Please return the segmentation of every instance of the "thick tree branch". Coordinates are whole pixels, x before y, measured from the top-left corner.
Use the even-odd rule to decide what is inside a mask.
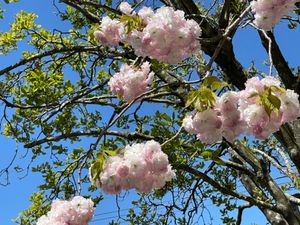
[[[250,177],[244,174],[240,174],[240,178],[243,184],[246,189],[250,194],[252,196],[257,199],[263,199],[266,203],[268,199],[267,197],[261,189],[256,184]],[[280,213],[274,210],[264,207],[258,206],[264,214],[269,222],[273,225],[289,225]]]
[[[257,178],[254,178],[247,175],[238,171],[239,176],[242,183],[248,192],[253,198],[262,200],[266,202],[270,201],[264,191],[259,185],[259,182],[257,182]],[[288,225],[286,221],[281,214],[271,209],[259,206],[258,206],[260,209],[264,214],[270,223],[274,225]],[[234,161],[238,163],[242,163],[239,158],[240,156],[236,154],[233,150],[231,154],[233,161]]]
[[[273,156],[270,156],[266,153],[265,152],[258,149],[252,148],[252,149],[254,152],[259,154],[266,159],[271,163],[281,172],[291,179],[293,179],[293,176],[294,178],[296,174],[292,173],[291,173],[276,162],[272,157]]]
[[[300,120],[298,119],[290,124],[286,124],[282,126],[278,132],[274,133],[274,135],[284,147],[291,159],[295,165],[299,173],[300,171],[300,143],[299,134],[300,128],[299,123],[300,125]],[[295,139],[295,134],[299,138]]]
[[[270,38],[271,42],[271,54],[272,60],[277,71],[282,81],[286,88],[295,90],[298,94],[300,91],[296,85],[297,85],[297,79],[293,74],[290,68],[289,67],[287,62],[282,54],[280,49],[272,32],[268,31],[270,32],[266,32],[266,35]],[[268,40],[263,33],[264,32],[259,30],[258,32],[261,39],[263,45],[267,52],[269,51],[269,42]]]
[[[240,142],[235,142],[235,145],[239,144],[237,151],[242,154],[245,160],[245,156],[250,159],[250,163],[255,166],[258,173],[257,177],[248,175],[238,170],[241,181],[249,193],[255,198],[264,199],[265,201],[268,200],[267,195],[263,192],[268,191],[276,202],[277,207],[283,212],[286,214],[279,214],[276,211],[259,206],[258,207],[260,208],[271,223],[272,224],[298,224],[300,220],[299,219],[299,212],[293,208],[295,208],[294,204],[290,198],[288,198],[278,185],[272,178],[266,166],[263,161],[258,161],[251,153],[249,148],[247,154],[247,150]],[[235,162],[242,163],[234,154],[232,156]],[[260,154],[264,155],[264,157],[268,157],[264,153],[260,151]],[[256,152],[259,150],[255,150]]]
[[[212,55],[210,60],[206,67],[206,71],[208,72],[208,76],[210,73],[210,69],[213,63],[216,59],[220,53],[221,50],[227,39],[228,41],[231,34],[238,26],[240,22],[249,12],[251,8],[249,5],[240,16],[231,24],[226,28],[224,34],[222,34],[222,37],[217,46],[213,55]]]
[[[238,207],[238,214],[237,218],[236,225],[241,225],[242,220],[242,216],[243,212],[246,208],[250,208],[252,205],[249,203],[247,203]]]
[[[232,1],[230,0],[224,0],[224,2],[219,18],[219,23],[218,23],[220,28],[223,29],[224,29],[229,25],[230,11],[231,10],[230,6]]]
[[[276,201],[276,205],[285,213],[282,215],[286,221],[290,224],[300,224],[300,215],[298,207],[289,200],[294,200],[294,198],[288,198],[286,194],[284,192],[274,180],[270,175],[270,174],[266,166],[262,166],[263,170],[264,178],[264,184],[269,191]]]
[[[252,166],[252,167],[256,173],[260,173],[261,171],[261,167],[259,161],[251,151],[251,149],[249,149],[245,146],[239,141],[235,141],[234,144],[227,142],[227,143],[239,156],[243,158],[243,160],[247,162],[248,164]]]
[[[270,209],[279,212],[282,210],[278,209],[276,205],[275,206],[255,198],[249,197],[251,196],[246,196],[238,192],[236,192],[232,190],[222,186],[206,174],[192,168],[187,165],[182,164],[174,166],[177,169],[182,170],[194,175],[195,176],[201,179],[211,185],[218,190],[224,194],[229,195],[248,202],[251,204],[256,205],[260,207]]]
[[[240,89],[244,89],[247,77],[245,72],[242,66],[235,57],[231,40],[231,39],[226,38],[219,53],[215,59],[215,61],[222,69],[225,73],[227,77],[228,81]],[[198,8],[195,3],[191,0],[180,0],[173,3],[180,9],[184,10],[187,15],[191,15],[200,25],[202,29],[202,38],[213,38],[219,35],[221,31],[211,25],[200,13]],[[205,42],[201,43],[202,50],[211,57],[213,56],[218,45],[218,41],[214,42],[206,43]]]

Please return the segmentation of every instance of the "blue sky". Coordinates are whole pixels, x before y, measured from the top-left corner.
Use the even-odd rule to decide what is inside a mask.
[[[10,185],[4,187],[0,185],[0,196],[2,200],[0,206],[0,224],[7,225],[15,224],[9,221],[16,217],[18,213],[29,206],[29,198],[30,194],[37,190],[36,186],[42,182],[38,174],[29,173],[24,179],[19,179],[17,174],[10,170]],[[6,11],[4,20],[0,21],[0,30],[5,31],[13,20],[13,15],[21,10],[31,12],[35,12],[40,17],[35,21],[39,24],[48,29],[57,28],[68,30],[68,24],[62,22],[54,14],[55,10],[50,0],[30,0],[22,1],[20,3],[8,5],[2,4]],[[255,60],[256,67],[266,72],[269,69],[263,65],[263,61],[267,59],[267,55],[260,43],[257,32],[251,28],[239,29],[234,39],[236,56],[247,69],[251,65],[251,61]],[[299,29],[293,30],[288,30],[285,24],[281,24],[275,28],[275,34],[283,52],[292,67],[300,64],[296,54],[300,52],[300,33]],[[117,216],[116,210],[115,197],[110,196],[98,206],[93,224],[107,224],[111,217]],[[13,140],[0,136],[2,148],[2,152],[0,160],[0,168],[4,167],[8,165],[16,150],[24,151],[21,144],[16,144]],[[259,211],[250,209],[245,211],[243,218],[243,225],[254,223],[260,224],[266,224],[265,220]],[[0,68],[13,62],[16,62],[19,57],[24,46],[20,46],[20,50],[8,56],[0,56],[1,61]],[[130,200],[138,197],[132,192],[121,204],[122,213],[126,213]],[[221,224],[217,219],[218,215],[217,211],[212,210],[212,215],[217,218],[214,224]],[[16,159],[27,165],[28,160]],[[21,157],[22,153],[17,156]]]

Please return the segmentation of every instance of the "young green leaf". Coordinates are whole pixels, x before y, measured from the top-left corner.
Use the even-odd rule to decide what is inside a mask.
[[[195,91],[191,91],[188,95],[188,97],[186,103],[186,107],[188,107],[192,105],[195,109],[201,112],[201,111],[205,111],[207,109],[212,108],[215,104],[216,100],[216,96],[213,91],[206,87],[201,87],[200,89]]]
[[[210,76],[208,77],[203,81],[202,86],[204,87],[208,87],[212,89],[214,91],[220,88],[222,88],[228,85],[228,83],[222,81],[218,78],[214,76]]]
[[[268,115],[270,116],[272,112],[278,113],[279,109],[280,109],[281,103],[280,99],[276,96],[272,94],[271,88],[267,88],[263,93],[263,94],[260,95],[259,102],[264,108]]]
[[[103,170],[104,166],[105,158],[103,154],[99,154],[97,158],[91,165],[90,174],[93,182],[95,182],[98,178],[100,174]]]
[[[141,30],[143,27],[142,18],[136,15],[124,15],[120,17],[120,22],[125,23],[125,31],[127,34],[131,32],[133,30],[138,29],[136,30]]]
[[[219,158],[220,152],[221,154],[222,149],[213,150],[209,149],[207,150],[206,150],[202,152],[201,153],[200,155],[206,160],[212,159],[210,160],[215,160],[222,161]]]

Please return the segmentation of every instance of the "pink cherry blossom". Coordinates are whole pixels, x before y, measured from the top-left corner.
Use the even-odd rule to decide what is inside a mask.
[[[197,112],[197,113],[194,117],[192,123],[193,126],[197,132],[197,138],[203,142],[208,144],[212,144],[222,139],[222,134],[221,136],[222,130],[222,123],[221,119],[218,115],[217,111],[212,109],[208,109],[202,112]]]
[[[130,15],[132,13],[136,14],[133,12],[133,9],[131,5],[127,2],[122,2],[119,7],[120,11],[125,14],[128,15]]]
[[[287,15],[291,11],[295,8],[295,3],[299,0],[258,0],[254,1],[251,1],[252,12],[254,13],[255,18],[254,22],[257,27],[267,31],[272,29],[280,20],[282,17]]]
[[[261,139],[265,139],[271,134],[278,130],[282,124],[281,121],[282,112],[280,111],[276,113],[272,112],[269,116],[262,104],[258,104],[259,95],[263,94],[266,88],[275,87],[280,87],[280,81],[271,76],[267,76],[260,80],[256,77],[250,79],[246,82],[246,86],[245,90],[241,91],[239,102],[239,109],[242,118],[245,122],[247,127],[246,129],[248,134],[254,135],[257,138]],[[280,98],[280,92],[273,92],[272,94]]]
[[[183,120],[183,124],[182,124],[184,128],[188,133],[196,134],[199,132],[196,129],[193,125],[193,118],[196,113],[197,112],[191,112],[187,113]]]
[[[147,61],[138,68],[131,66],[127,64],[122,64],[121,68],[119,73],[117,73],[112,77],[108,83],[113,93],[119,95],[122,100],[126,102],[130,102],[140,95],[144,93],[148,90],[151,83],[153,79],[154,73],[150,71],[150,65]]]
[[[142,19],[144,24],[148,24],[151,20],[151,19],[154,15],[154,11],[151,8],[147,7],[143,7],[138,13],[138,14]]]
[[[99,30],[97,30],[94,32],[94,36],[97,41],[101,42],[101,44],[106,45],[118,45],[119,43],[123,39],[124,33],[124,24],[120,23],[117,19],[110,19],[112,18],[105,16],[102,20]]]
[[[238,106],[239,98],[240,98],[239,93],[230,91],[225,93],[220,97],[218,99],[215,107],[219,112],[222,123],[222,136],[227,140],[231,142],[239,136],[245,129],[245,125],[246,125],[244,121],[241,117],[241,114],[239,110],[239,104]]]
[[[245,85],[245,90],[238,92],[234,92],[230,91],[217,98],[216,104],[212,109],[208,109],[202,112],[192,112],[187,114],[183,120],[183,126],[187,132],[197,135],[197,138],[206,144],[213,144],[221,140],[222,135],[227,141],[232,142],[240,135],[244,133],[248,135],[252,135],[259,139],[266,139],[273,133],[279,130],[280,126],[285,123],[297,119],[300,115],[300,111],[299,96],[292,90],[285,90],[280,87],[280,81],[271,76],[267,76],[260,80],[258,77],[254,77],[248,80]],[[264,105],[262,103],[260,98],[270,91],[273,97],[277,97],[281,104],[279,109],[273,111],[268,114]]]
[[[137,55],[146,57],[147,56],[166,63],[174,64],[179,62],[197,52],[200,48],[200,44],[198,38],[201,34],[201,30],[198,24],[193,20],[186,20],[184,16],[184,12],[179,10],[175,11],[172,7],[160,7],[153,15],[152,11],[146,8],[139,12],[140,17],[144,18],[145,28],[141,31],[130,34],[127,40],[134,48]]]
[[[293,91],[288,89],[287,91],[280,96],[281,104],[280,112],[281,110],[282,112],[282,116],[281,123],[283,124],[290,121],[297,119],[300,115],[299,96],[298,94]]]
[[[149,193],[155,189],[162,188],[166,183],[174,178],[175,174],[170,165],[166,154],[162,152],[160,144],[154,141],[149,141],[144,144],[139,144],[127,145],[123,156],[116,156],[110,157],[106,160],[104,169],[101,173],[95,185],[100,188],[105,192],[111,194],[117,194],[124,190],[135,188],[138,192],[145,193]]]
[[[111,19],[107,17],[104,17],[101,23],[99,30],[95,31],[94,35],[96,40],[100,41],[103,45],[116,45],[120,42],[126,42],[132,46],[136,55],[144,57],[149,57],[166,63],[173,64],[179,63],[184,59],[191,56],[195,53],[200,50],[200,43],[198,39],[201,34],[201,27],[193,20],[189,20],[185,19],[184,11],[176,10],[170,7],[161,7],[154,12],[150,7],[143,7],[137,14],[142,19],[142,26],[132,30],[125,35],[124,28],[127,22],[123,21],[122,23],[116,19]],[[132,11],[132,7],[126,2],[122,2],[120,5],[120,9],[124,14],[136,16],[136,13]]]
[[[87,225],[92,218],[94,213],[94,204],[91,199],[86,199],[80,196],[75,196],[72,200],[68,201],[58,200],[54,200],[51,205],[51,210],[45,215],[38,219],[37,225]]]

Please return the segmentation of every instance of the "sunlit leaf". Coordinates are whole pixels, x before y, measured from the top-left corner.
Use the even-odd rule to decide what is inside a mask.
[[[222,81],[218,78],[214,76],[210,76],[208,77],[203,81],[202,86],[211,88],[214,91],[220,88],[222,88],[228,85],[228,83]]]
[[[214,92],[208,88],[206,87],[201,87],[200,89],[195,91],[191,91],[188,95],[186,103],[186,107],[193,106],[196,110],[200,111],[200,112],[213,107],[215,104],[216,100],[216,96]]]
[[[270,116],[272,112],[278,113],[281,105],[281,102],[279,98],[272,93],[271,88],[267,88],[260,96],[259,101],[258,103],[262,105],[269,116]]]
[[[131,31],[136,29],[137,30],[141,30],[143,27],[142,18],[136,15],[122,15],[120,19],[120,23],[121,22],[125,24],[125,31],[127,34],[131,32]]]

